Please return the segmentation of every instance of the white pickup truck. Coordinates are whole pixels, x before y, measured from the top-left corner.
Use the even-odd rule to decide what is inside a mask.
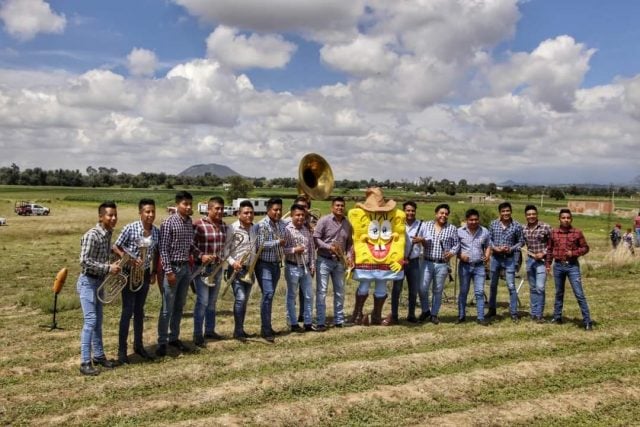
[[[25,202],[16,203],[15,212],[19,215],[49,215],[50,211],[49,208],[38,204]]]

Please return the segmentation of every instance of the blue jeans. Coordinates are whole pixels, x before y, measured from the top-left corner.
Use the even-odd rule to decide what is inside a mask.
[[[345,288],[344,277],[345,273],[344,266],[338,261],[334,259],[330,259],[318,256],[316,263],[316,321],[318,325],[325,325],[326,319],[326,296],[328,288],[329,278],[330,276],[333,285],[334,297],[333,305],[334,313],[334,324],[340,324],[344,323],[344,302]]]
[[[133,316],[134,342],[134,348],[137,349],[143,347],[144,311],[144,307],[149,289],[150,276],[150,272],[147,268],[144,273],[143,284],[140,289],[135,292],[130,291],[129,283],[122,291],[122,309],[119,326],[119,340],[118,351],[119,355],[127,356],[127,341],[131,319]],[[132,278],[129,275],[129,280]]]
[[[176,275],[176,285],[170,286],[165,274],[163,282],[163,287],[162,304],[158,321],[158,344],[162,345],[179,339],[181,321],[190,281],[190,270],[188,264],[184,264],[179,267],[173,267],[173,270]]]
[[[515,282],[515,256],[492,255],[490,262],[490,287],[489,308],[496,311],[497,305],[497,290],[499,279],[499,274],[501,269],[505,269],[505,278],[509,293],[510,301],[509,306],[511,315],[517,315],[517,300],[518,296],[516,291]]]
[[[640,246],[640,228],[636,228],[635,233],[636,231],[636,241],[635,243],[636,247]]]
[[[233,310],[234,316],[234,336],[239,337],[243,335],[244,331],[244,322],[245,320],[247,303],[249,299],[252,286],[252,283],[247,283],[240,280],[246,272],[246,268],[242,268],[236,275],[232,283],[233,292],[235,297]],[[229,278],[233,272],[233,268],[229,268],[227,272]]]
[[[196,291],[196,301],[193,315],[194,323],[194,327],[193,334],[194,340],[199,340],[203,338],[203,322],[204,324],[204,334],[210,334],[215,332],[216,320],[216,303],[221,286],[222,270],[220,270],[215,277],[209,277],[206,284],[202,275],[198,275],[194,280]],[[210,266],[209,273],[214,266]],[[215,284],[213,287],[207,284]]]
[[[466,317],[466,307],[468,294],[470,287],[471,279],[474,283],[474,295],[476,300],[477,316],[477,320],[484,320],[484,288],[485,276],[486,276],[484,264],[483,262],[470,263],[460,261],[458,265],[458,275],[460,279],[460,293],[458,297],[458,317],[462,318]]]
[[[304,297],[304,325],[312,325],[312,279],[309,271],[305,274],[305,268],[286,263],[285,268],[285,277],[287,284],[287,290],[286,307],[289,325],[297,325],[296,298],[299,287],[301,289]]]
[[[568,278],[574,294],[578,302],[582,315],[584,325],[591,323],[590,311],[588,305],[582,286],[581,279],[580,267],[578,262],[566,264],[562,263],[554,262],[553,272],[555,284],[555,300],[553,317],[556,319],[562,318],[563,303],[566,277]]]
[[[83,313],[83,325],[80,337],[81,363],[88,363],[92,360],[91,353],[93,349],[93,358],[101,358],[105,356],[103,345],[102,334],[103,306],[101,302],[97,299],[97,289],[102,282],[102,278],[94,278],[81,274],[77,281],[76,287],[79,297]]]
[[[420,289],[420,296],[423,307],[423,313],[429,312],[429,288],[432,287],[432,296],[431,313],[434,317],[438,315],[442,300],[442,296],[446,279],[448,275],[448,263],[437,263],[430,261],[425,261],[424,270],[424,277]]]
[[[404,274],[407,282],[409,295],[408,298],[408,318],[415,318],[415,312],[417,297],[420,286],[422,275],[422,271],[420,267],[420,261],[418,256],[417,258],[410,259],[408,263],[404,268]],[[394,281],[393,285],[391,301],[391,312],[394,319],[398,317],[399,303],[404,279]]]
[[[362,295],[360,296],[368,295],[371,282],[374,282],[375,289],[374,292],[374,298],[385,298],[387,295],[387,281],[383,280],[361,280],[358,287],[357,291],[357,295]]]
[[[272,262],[258,261],[256,265],[256,276],[262,292],[261,305],[261,328],[262,334],[268,336],[272,335],[272,322],[271,324],[273,298],[278,281],[280,277],[280,265],[276,262]]]
[[[546,269],[544,260],[536,260],[530,257],[526,260],[526,270],[530,291],[530,298],[531,316],[542,317],[544,312],[545,300]]]

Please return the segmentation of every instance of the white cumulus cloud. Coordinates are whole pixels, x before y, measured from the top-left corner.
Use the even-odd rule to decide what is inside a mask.
[[[5,31],[10,35],[18,40],[25,41],[32,39],[39,33],[51,33],[58,34],[64,31],[66,24],[66,19],[64,14],[57,14],[53,11],[48,3],[42,0],[5,0],[0,6],[0,19],[4,22]]]
[[[158,64],[158,60],[156,54],[152,51],[140,48],[134,48],[127,57],[127,66],[132,76],[153,76]]]

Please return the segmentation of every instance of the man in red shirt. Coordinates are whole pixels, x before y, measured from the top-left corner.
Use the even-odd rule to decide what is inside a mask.
[[[582,286],[580,269],[578,258],[589,252],[589,247],[581,230],[572,227],[572,215],[570,209],[560,209],[559,217],[560,227],[553,229],[547,245],[546,269],[549,273],[553,260],[553,273],[556,291],[552,323],[561,324],[565,284],[566,279],[568,278],[582,313],[584,328],[589,331],[593,329],[593,325],[587,301]]]

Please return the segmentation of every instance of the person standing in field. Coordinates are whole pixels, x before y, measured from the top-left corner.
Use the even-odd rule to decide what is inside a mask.
[[[220,340],[224,338],[215,332],[216,320],[216,305],[221,285],[222,269],[217,267],[223,262],[223,253],[227,237],[227,225],[223,222],[224,208],[224,200],[217,196],[209,199],[207,215],[195,221],[194,226],[194,243],[200,252],[200,258],[196,260],[196,268],[206,265],[202,274],[195,276],[194,281],[196,292],[196,300],[193,317],[194,323],[193,336],[194,344],[199,347],[205,348],[205,339]],[[209,277],[214,269],[219,269],[214,277]]]
[[[559,324],[563,322],[562,315],[565,285],[567,277],[579,305],[582,314],[584,328],[588,331],[593,330],[593,325],[588,304],[582,285],[580,267],[578,258],[589,252],[589,247],[581,230],[572,227],[572,215],[569,209],[560,209],[559,217],[560,227],[553,229],[547,247],[546,269],[549,273],[553,262],[553,272],[555,284],[555,302],[552,323]]]
[[[114,367],[113,362],[107,359],[104,351],[102,335],[103,307],[102,303],[98,298],[97,290],[108,274],[119,274],[121,269],[118,262],[109,263],[109,256],[111,252],[111,239],[113,230],[117,222],[117,205],[112,201],[105,201],[98,207],[98,223],[84,234],[81,240],[80,262],[81,272],[76,285],[83,314],[83,325],[80,340],[81,361],[80,372],[84,375],[98,375],[100,371],[93,365],[99,365],[109,369]]]
[[[127,252],[135,258],[133,262],[136,268],[142,268],[144,272],[141,284],[132,284],[133,275],[130,267],[128,277],[128,285],[122,289],[122,309],[119,327],[118,362],[122,364],[128,364],[127,343],[130,321],[133,316],[134,342],[134,352],[146,360],[153,360],[152,356],[145,350],[143,342],[144,316],[144,308],[150,284],[155,283],[156,278],[152,271],[152,266],[157,265],[157,248],[160,236],[160,231],[154,224],[156,213],[155,201],[151,199],[141,199],[138,205],[140,219],[125,226],[112,248],[115,253],[121,257]],[[141,259],[142,247],[145,247],[146,255]]]
[[[613,250],[617,249],[617,248],[620,243],[622,239],[621,226],[621,224],[617,223],[611,231],[609,235]]]
[[[634,254],[633,234],[631,228],[628,228],[626,232],[622,237],[622,241],[624,246],[625,247],[632,253],[630,254]]]
[[[524,240],[527,246],[527,251],[526,272],[530,290],[530,299],[531,319],[539,323],[544,323],[543,312],[544,314],[545,298],[546,270],[545,266],[547,243],[551,234],[551,227],[547,224],[538,220],[538,214],[536,206],[528,204],[525,208],[525,216],[528,224],[523,228]]]
[[[193,197],[188,191],[180,191],[175,195],[176,212],[165,219],[162,223],[160,229],[160,236],[159,251],[164,273],[164,277],[162,285],[162,304],[158,321],[158,346],[155,354],[163,358],[166,354],[168,344],[182,352],[188,352],[192,351],[179,339],[181,321],[190,281],[189,257],[192,252],[196,257],[200,257],[200,251],[193,245],[194,230],[191,218]],[[199,259],[203,262],[210,262],[210,255],[205,255]]]
[[[460,293],[458,297],[458,318],[456,323],[460,324],[466,322],[466,307],[468,294],[472,279],[474,284],[474,295],[476,300],[477,318],[476,322],[483,326],[489,326],[484,316],[484,286],[486,273],[485,266],[489,262],[491,250],[489,230],[480,225],[480,213],[475,209],[471,208],[465,212],[466,224],[457,229],[460,243],[458,273],[460,280]]]
[[[518,297],[515,285],[515,276],[517,257],[524,242],[522,227],[519,223],[512,218],[512,208],[510,202],[503,202],[498,206],[499,218],[491,222],[489,229],[491,240],[492,252],[490,264],[490,287],[489,308],[487,317],[492,317],[496,316],[497,302],[497,291],[501,268],[505,270],[505,278],[510,298],[509,308],[512,321],[516,322],[519,320],[517,312],[517,299]]]
[[[635,218],[634,222],[636,237],[636,246],[640,247],[640,210]]]

